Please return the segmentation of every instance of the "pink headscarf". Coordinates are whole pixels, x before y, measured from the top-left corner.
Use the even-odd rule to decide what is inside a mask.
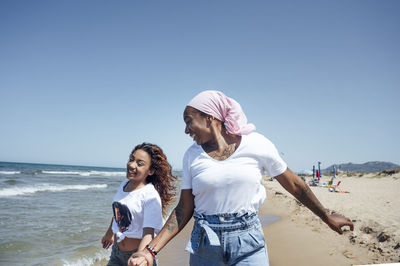
[[[236,135],[246,135],[252,132],[255,128],[254,124],[247,123],[247,119],[239,103],[233,99],[228,97],[220,91],[207,90],[202,92],[197,95],[190,101],[188,105],[196,109],[212,116],[224,123],[228,133]]]

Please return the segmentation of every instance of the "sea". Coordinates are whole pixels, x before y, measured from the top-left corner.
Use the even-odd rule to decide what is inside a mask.
[[[126,177],[126,170],[122,168],[95,167],[20,163],[0,162],[0,265],[99,265],[108,260],[111,251],[103,249],[100,242],[110,223],[112,216],[111,201],[120,184]],[[180,175],[179,171],[174,173]]]
[[[113,215],[111,206],[112,200],[120,184],[126,177],[126,169],[122,168],[58,165],[23,163],[0,162],[0,265],[12,266],[17,265],[85,266],[94,265],[105,265],[109,258],[111,250],[102,249],[101,240],[109,225]],[[270,224],[279,220],[279,216],[261,215],[259,217],[263,226]],[[173,171],[174,175],[178,177],[177,186],[180,187],[181,171]]]

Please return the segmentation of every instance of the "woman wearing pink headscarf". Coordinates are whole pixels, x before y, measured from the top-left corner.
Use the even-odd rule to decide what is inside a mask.
[[[180,200],[161,231],[142,252],[134,253],[129,261],[129,265],[151,265],[157,254],[187,223],[193,215],[195,222],[191,237],[186,250],[190,252],[190,265],[269,265],[267,251],[262,228],[257,213],[259,206],[263,204],[267,194],[261,180],[264,171],[270,176],[275,177],[282,186],[319,217],[333,230],[342,235],[342,227],[347,225],[353,231],[353,224],[348,218],[335,214],[328,214],[306,183],[290,170],[280,156],[273,143],[259,133],[254,132],[255,126],[249,123],[239,104],[221,92],[208,90],[200,93],[191,100],[184,110],[185,133],[191,136],[195,142],[185,153],[183,161],[183,170]]]

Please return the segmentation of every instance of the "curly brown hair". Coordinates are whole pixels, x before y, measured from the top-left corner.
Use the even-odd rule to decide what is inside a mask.
[[[167,158],[162,149],[158,146],[154,144],[144,142],[144,143],[137,145],[130,154],[130,158],[136,150],[142,150],[149,154],[151,160],[151,164],[150,169],[154,171],[153,175],[149,175],[146,179],[146,183],[152,183],[159,194],[161,199],[162,207],[162,213],[165,218],[168,208],[171,203],[175,201],[176,197],[176,188],[175,186],[177,177],[172,174],[172,166],[168,163]]]

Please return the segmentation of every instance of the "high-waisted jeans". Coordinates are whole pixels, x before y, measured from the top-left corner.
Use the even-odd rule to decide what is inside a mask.
[[[185,249],[190,252],[190,265],[194,266],[207,265],[207,266],[214,265],[246,265],[269,266],[268,257],[263,231],[257,213],[206,215],[195,213],[194,216],[195,222],[190,241]]]

